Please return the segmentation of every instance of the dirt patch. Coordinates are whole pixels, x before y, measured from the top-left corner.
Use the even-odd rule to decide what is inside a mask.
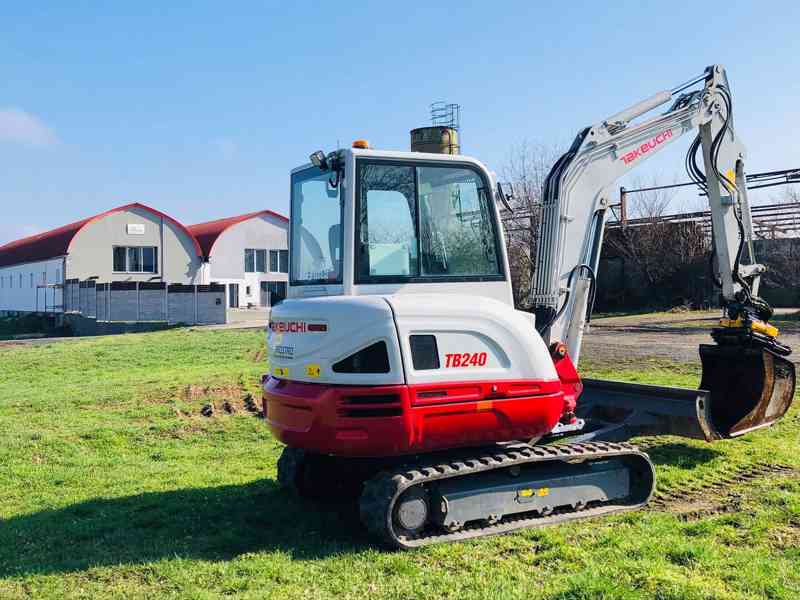
[[[739,485],[766,478],[777,477],[797,476],[798,472],[790,466],[775,464],[757,464],[742,466],[733,473],[719,479],[687,489],[676,490],[657,495],[649,504],[651,510],[676,514],[682,521],[693,521],[715,515],[742,511],[744,495],[734,488]]]
[[[731,491],[720,498],[711,498],[711,490],[706,490],[707,495],[694,498],[682,499],[674,499],[673,503],[669,505],[668,512],[675,514],[683,521],[695,521],[704,518],[721,514],[742,512],[744,496],[740,493]]]
[[[228,385],[224,386],[205,386],[193,384],[185,387],[183,396],[186,401],[194,404],[202,400],[206,401],[199,410],[199,414],[208,418],[224,415],[233,415],[241,413],[260,414],[260,410],[251,393],[246,391],[243,386]],[[191,416],[191,412],[179,411],[180,415]]]
[[[779,527],[771,531],[770,538],[770,545],[779,550],[795,550],[800,547],[800,521],[793,521],[785,526]]]

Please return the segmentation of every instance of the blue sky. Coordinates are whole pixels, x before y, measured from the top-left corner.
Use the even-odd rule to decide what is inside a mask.
[[[736,102],[736,125],[750,149],[749,172],[800,166],[800,145],[796,140],[800,110],[800,44],[797,33],[800,3],[727,2],[702,9],[691,3],[593,2],[513,3],[315,3],[176,2],[172,3],[4,2],[0,12],[0,243],[123,204],[140,200],[189,223],[265,208],[288,210],[288,172],[318,147],[328,150],[362,136],[379,148],[407,149],[409,128],[427,124],[429,102],[441,99],[462,104],[463,150],[500,172],[512,145],[523,142],[566,145],[578,130],[658,90],[672,86],[717,61],[728,67]],[[670,180],[682,176],[684,142],[640,172]]]

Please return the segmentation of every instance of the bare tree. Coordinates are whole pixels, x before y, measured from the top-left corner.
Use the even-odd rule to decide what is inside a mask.
[[[668,209],[673,205],[677,193],[675,188],[669,189],[647,189],[647,191],[630,193],[626,195],[627,213],[628,218],[637,219],[641,218],[646,219],[658,218],[668,213]],[[662,185],[656,176],[648,179],[638,178],[633,180],[633,189],[652,188]]]
[[[676,194],[674,189],[657,189],[629,194],[628,199],[628,214],[638,222],[607,230],[604,242],[604,253],[623,259],[627,276],[626,286],[634,282],[648,297],[653,304],[666,304],[678,302],[701,303],[697,286],[688,281],[687,269],[700,270],[710,251],[710,241],[698,222],[666,222],[661,219],[668,212]],[[650,188],[659,186],[658,180],[654,178],[645,184],[637,180],[636,187]]]
[[[782,203],[796,203],[800,202],[800,189],[796,186],[788,186],[784,191],[779,201]]]

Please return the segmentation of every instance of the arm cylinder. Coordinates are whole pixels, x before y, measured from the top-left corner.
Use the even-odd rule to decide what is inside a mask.
[[[657,107],[670,101],[672,97],[671,93],[665,90],[635,104],[630,107],[611,116],[603,122],[607,125],[618,123],[626,123],[637,117],[650,111]]]

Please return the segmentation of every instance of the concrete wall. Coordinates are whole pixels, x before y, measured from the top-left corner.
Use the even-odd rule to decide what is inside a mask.
[[[288,222],[270,215],[261,215],[234,225],[221,234],[214,245],[209,262],[204,273],[204,283],[213,282],[228,285],[232,283],[239,285],[239,307],[247,307],[249,303],[257,306],[261,303],[260,282],[265,281],[288,281],[288,273],[269,272],[269,250],[288,250]],[[245,273],[244,252],[247,248],[267,250],[267,273]],[[248,286],[251,292],[247,295]]]
[[[63,284],[63,258],[56,258],[48,260],[5,267],[0,267],[0,311],[6,310],[15,311],[41,311],[60,312],[62,305],[62,293],[60,289],[49,289],[37,288],[38,285],[44,285]]]
[[[77,311],[84,316],[88,316],[85,311],[94,308],[97,322],[127,322],[131,323],[160,322],[194,324],[226,323],[225,288],[217,285],[200,285],[168,284],[152,282],[115,282],[110,284],[100,283],[90,289],[95,298],[90,298],[88,293],[86,303],[81,305]]]
[[[158,275],[166,281],[185,284],[199,283],[199,270],[202,263],[191,237],[177,225],[145,209],[133,208],[125,211],[114,212],[86,225],[73,239],[66,261],[67,277],[84,280],[95,277],[102,281],[147,281]],[[158,273],[116,273],[113,269],[113,246],[154,246],[158,248]],[[128,233],[128,224],[143,226],[144,230],[141,234]]]

